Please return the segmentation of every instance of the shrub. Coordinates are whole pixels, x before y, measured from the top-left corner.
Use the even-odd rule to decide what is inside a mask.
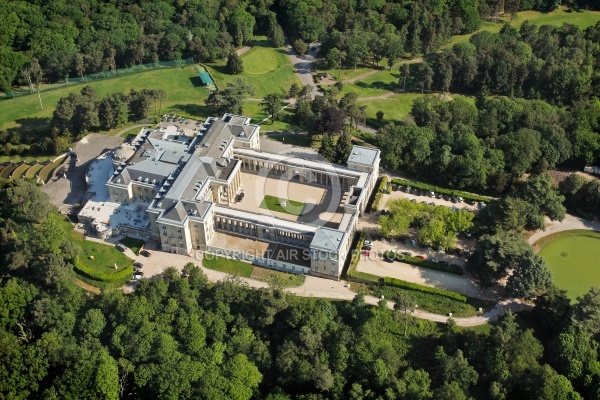
[[[475,201],[486,202],[490,202],[492,198],[485,196],[481,196],[457,190],[443,188],[431,185],[418,182],[411,181],[400,179],[395,179],[391,182],[394,184],[406,186],[410,186],[414,188],[431,191],[442,194],[453,196],[457,196],[461,197],[465,199],[470,199]]]
[[[409,290],[419,291],[419,292],[435,294],[459,301],[463,303],[467,301],[467,297],[461,294],[440,289],[426,286],[404,281],[396,278],[385,277],[383,281],[385,285],[397,287]]]
[[[348,270],[347,276],[352,278],[355,271],[360,258],[360,251],[357,249],[361,249],[363,245],[366,238],[366,232],[361,232],[357,241],[355,247],[353,247],[351,259]]]
[[[459,275],[464,275],[464,270],[460,266],[456,265],[444,264],[427,260],[420,259],[415,257],[406,256],[400,253],[396,253],[393,251],[387,251],[384,253],[384,257],[397,261],[402,262],[420,267],[454,274]]]
[[[101,272],[94,269],[86,266],[80,263],[75,263],[75,270],[79,273],[85,276],[94,280],[106,282],[110,282],[125,281],[130,279],[133,274],[134,270],[132,265],[126,267],[119,271],[115,273],[110,274]]]
[[[373,200],[370,205],[370,207],[368,207],[367,206],[368,212],[377,211],[379,204],[383,195],[383,192],[387,184],[388,178],[388,177],[389,176],[385,175],[380,178],[380,182],[374,195]]]

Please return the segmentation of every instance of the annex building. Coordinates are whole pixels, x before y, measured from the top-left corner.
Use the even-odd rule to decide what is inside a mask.
[[[243,116],[227,114],[220,118],[212,117],[203,122],[177,119],[167,116],[153,129],[143,128],[135,138],[97,160],[87,172],[90,197],[79,214],[80,222],[87,224],[101,237],[124,235],[158,242],[161,251],[192,256],[198,250],[246,260],[265,267],[338,279],[350,250],[351,241],[360,215],[364,210],[378,177],[380,150],[355,145],[345,167],[316,160],[269,153],[260,150],[259,127]]]

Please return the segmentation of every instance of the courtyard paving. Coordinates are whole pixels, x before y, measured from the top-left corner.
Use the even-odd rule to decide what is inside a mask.
[[[342,219],[343,209],[341,205],[344,198],[345,192],[326,187],[309,185],[287,180],[261,176],[254,174],[242,172],[241,177],[242,184],[241,188],[246,196],[240,201],[229,204],[233,208],[273,216],[277,218],[322,226],[337,228]],[[260,207],[266,194],[283,199],[298,201],[305,204],[301,215],[297,215],[274,211]]]

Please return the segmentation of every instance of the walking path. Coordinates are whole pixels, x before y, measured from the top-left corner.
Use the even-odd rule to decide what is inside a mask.
[[[129,248],[123,253],[130,258],[143,264],[144,278],[154,279],[161,275],[165,268],[172,267],[180,270],[188,263],[193,263],[199,266],[207,276],[210,282],[217,282],[226,278],[228,274],[202,267],[203,252],[198,252],[192,257],[167,253],[150,249],[152,255],[148,258],[135,255]],[[304,297],[311,297],[350,301],[357,295],[351,289],[353,284],[345,281],[336,281],[310,276],[306,276],[305,282],[302,286],[284,289],[288,293]],[[458,326],[469,327],[485,324],[496,319],[502,310],[509,309],[515,312],[531,308],[531,306],[514,300],[506,300],[498,303],[495,308],[481,315],[470,317],[452,317]],[[413,317],[444,323],[448,320],[449,316],[438,315],[421,310],[417,310],[413,313]],[[270,286],[265,282],[247,278],[240,278],[251,288],[266,288]],[[136,280],[124,285],[123,290],[127,293],[134,291],[137,284]],[[96,238],[89,237],[85,240],[89,240],[107,245],[113,245],[117,240],[111,238],[110,243]],[[365,302],[372,305],[377,305],[380,300],[373,296],[365,296]],[[388,308],[393,309],[394,303],[388,301]]]
[[[314,57],[318,52],[318,47],[311,47],[307,55],[299,56],[287,40],[285,47],[292,64],[294,67],[297,75],[301,81],[303,86],[307,86],[309,85],[313,87],[310,97],[313,98],[318,95],[318,91],[312,75],[312,62],[314,61]]]
[[[538,231],[528,238],[528,242],[533,245],[540,239],[551,234],[562,231],[582,229],[600,231],[600,223],[598,223],[582,219],[569,214],[566,215],[563,221],[550,221],[549,224],[544,231]]]

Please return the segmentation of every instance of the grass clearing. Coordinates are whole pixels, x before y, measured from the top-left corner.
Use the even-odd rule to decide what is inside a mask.
[[[260,208],[267,209],[273,211],[294,215],[301,215],[304,207],[305,203],[300,202],[287,199],[281,199],[277,197],[269,195],[266,195],[260,205]]]
[[[213,254],[205,253],[203,258],[202,265],[207,268],[210,269],[223,272],[234,275],[250,278],[252,274],[254,268],[251,264],[244,262],[214,255]]]
[[[403,121],[410,113],[412,105],[415,100],[425,96],[424,94],[416,93],[397,93],[386,99],[368,100],[358,101],[357,103],[366,107],[368,122],[374,125],[384,125],[390,122],[398,123]],[[451,94],[451,98],[458,98],[459,97],[473,104],[476,99],[469,97],[455,94]],[[376,113],[381,110],[384,114],[383,121],[376,121]]]
[[[147,88],[164,90],[168,98],[163,102],[161,113],[174,112],[178,114],[186,113],[198,117],[208,116],[205,108],[198,105],[199,103],[203,104],[208,95],[205,88],[194,84],[197,74],[192,66],[160,69],[118,77],[88,82],[85,83],[97,91],[99,97],[118,92],[127,92],[131,89],[138,89]],[[16,127],[24,130],[31,131],[48,127],[53,112],[60,98],[72,93],[79,93],[84,85],[79,83],[71,86],[40,93],[44,106],[44,111],[40,109],[38,95],[28,95],[0,101],[0,106],[3,111],[0,115],[0,129],[4,129]],[[152,106],[152,112],[156,111]]]
[[[345,84],[342,90],[342,94],[351,93],[356,93],[359,98],[380,96],[385,94],[398,88],[398,81],[400,77],[398,67],[395,67],[391,70],[387,69],[373,74],[359,81],[349,84]]]
[[[227,83],[237,78],[242,78],[255,87],[256,93],[251,97],[261,98],[270,93],[286,94],[293,83],[302,84],[294,71],[294,68],[284,48],[274,48],[270,46],[266,37],[258,36],[252,40],[253,48],[240,57],[244,66],[244,72],[238,75],[230,75],[227,70],[226,65],[226,60],[220,60],[206,65],[221,90],[224,89]]]
[[[118,242],[122,244],[133,251],[135,255],[139,255],[139,253],[140,249],[144,246],[146,242],[142,240],[129,237],[125,237]]]
[[[294,114],[294,109],[291,107],[287,107],[283,110],[279,119],[273,122],[271,119],[265,120],[268,116],[262,109],[260,102],[248,100],[244,102],[243,114],[248,117],[252,118],[252,123],[260,125],[262,133],[267,132],[278,132],[293,131],[297,132],[303,130],[295,124],[293,120]]]
[[[314,147],[313,142],[309,136],[305,134],[283,133],[276,133],[268,136],[270,140],[278,141],[278,142],[292,145],[306,147]]]
[[[498,22],[483,22],[482,27],[476,32],[468,34],[454,36],[450,42],[442,47],[446,48],[451,47],[455,44],[468,41],[471,36],[479,32],[486,31],[498,33],[501,29],[505,21],[518,29],[526,20],[540,26],[545,25],[562,26],[563,23],[573,24],[577,26],[582,30],[594,25],[600,20],[600,11],[580,10],[582,11],[569,10],[568,7],[562,6],[550,13],[546,13],[535,11],[522,11],[510,22],[510,17],[505,17],[499,18]]]
[[[250,277],[259,280],[267,282],[272,283],[281,287],[297,287],[302,285],[305,281],[305,275],[295,274],[278,271],[266,268],[258,267],[254,267],[254,268]]]
[[[353,79],[359,76],[370,72],[377,68],[374,66],[368,67],[364,67],[352,68],[343,68],[338,70],[337,68],[325,69],[313,69],[313,72],[318,73],[327,73],[332,76],[335,80],[341,81]]]
[[[535,244],[541,247],[540,255],[544,258],[554,275],[554,282],[556,286],[567,291],[567,296],[573,300],[584,294],[593,286],[600,286],[600,233],[586,230],[574,230],[562,232],[548,236]]]

